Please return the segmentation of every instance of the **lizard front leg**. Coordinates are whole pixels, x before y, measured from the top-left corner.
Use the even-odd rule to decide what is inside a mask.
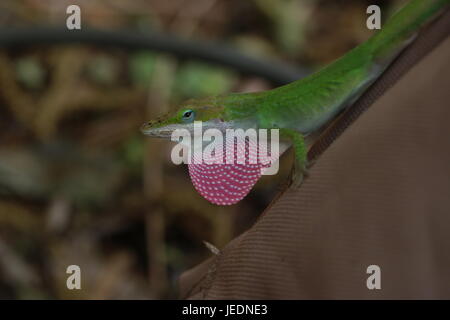
[[[307,168],[307,149],[303,135],[297,131],[292,129],[280,128],[280,135],[282,138],[286,138],[292,141],[294,152],[295,157],[294,162],[294,169],[291,178],[290,188],[298,188],[303,181],[304,177],[308,175]]]

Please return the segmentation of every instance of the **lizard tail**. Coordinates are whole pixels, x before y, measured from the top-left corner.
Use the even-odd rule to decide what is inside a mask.
[[[372,56],[374,60],[379,62],[389,60],[393,57],[409,43],[423,25],[432,20],[438,12],[442,11],[450,4],[450,0],[412,0],[408,3],[389,19],[382,28],[382,32],[379,32],[370,39],[367,44],[372,48]]]

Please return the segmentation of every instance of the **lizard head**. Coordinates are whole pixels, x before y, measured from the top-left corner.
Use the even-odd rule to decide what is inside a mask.
[[[192,152],[193,157],[188,165],[189,174],[196,190],[206,199],[212,203],[220,205],[230,205],[236,203],[246,196],[262,174],[262,170],[271,166],[261,161],[263,154],[259,154],[257,144],[253,143],[251,139],[246,140],[230,138],[226,136],[224,141],[215,139],[207,145],[214,147],[214,156],[207,152],[203,153],[204,149],[200,149],[201,153],[201,158],[196,158],[196,149]],[[194,124],[201,120],[202,129],[217,129],[227,134],[226,129],[233,128],[238,129],[257,128],[257,117],[255,110],[257,103],[255,98],[260,96],[253,94],[231,94],[225,96],[196,100],[190,100],[180,105],[177,110],[166,114],[144,124],[141,129],[144,134],[155,137],[172,138],[172,133],[179,128],[187,130],[196,137],[194,129]],[[244,163],[227,163],[227,150],[231,150],[236,160],[240,154],[244,156]],[[206,159],[220,162],[212,165],[203,161]],[[274,152],[270,157],[276,160],[279,154]],[[251,159],[256,160],[256,163],[250,163]],[[204,147],[204,143],[199,146]]]
[[[204,129],[212,128],[223,129],[227,127],[225,109],[223,104],[221,104],[217,98],[208,98],[206,99],[191,99],[182,104],[174,111],[165,114],[153,120],[143,124],[141,128],[141,132],[146,135],[155,137],[168,138],[170,139],[172,132],[177,129],[186,129],[193,133],[194,121],[202,121],[202,125]]]

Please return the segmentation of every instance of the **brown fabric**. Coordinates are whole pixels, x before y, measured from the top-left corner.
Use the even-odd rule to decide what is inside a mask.
[[[450,298],[450,60],[450,41],[449,37],[407,72],[405,76],[372,105],[324,151],[310,171],[310,176],[298,191],[286,191],[263,214],[253,227],[223,248],[223,252],[184,274],[180,280],[182,298],[229,299],[251,299],[380,298]],[[366,286],[366,268],[373,263],[381,267],[381,290],[368,290]],[[440,34],[449,35],[448,23]]]

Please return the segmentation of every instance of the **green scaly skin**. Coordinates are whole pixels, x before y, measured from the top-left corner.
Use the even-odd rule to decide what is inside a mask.
[[[299,186],[306,171],[307,163],[307,148],[303,137],[321,128],[361,95],[364,91],[384,70],[397,55],[411,40],[421,27],[449,4],[450,0],[411,0],[386,23],[375,35],[323,69],[309,76],[272,90],[254,93],[234,93],[222,96],[187,101],[180,106],[177,111],[162,116],[143,125],[141,130],[144,134],[156,137],[170,138],[172,131],[181,128],[192,130],[193,121],[202,121],[203,129],[216,128],[222,130],[229,128],[253,128],[280,129],[280,137],[292,143],[294,148],[295,162],[292,186]],[[186,118],[187,111],[193,111],[192,117]]]

